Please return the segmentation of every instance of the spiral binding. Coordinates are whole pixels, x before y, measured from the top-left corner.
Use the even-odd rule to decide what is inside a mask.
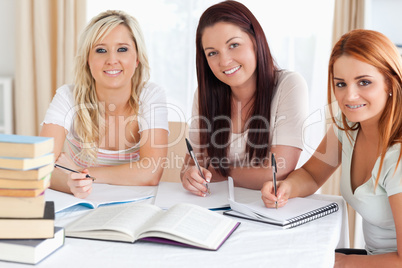
[[[288,220],[288,224],[286,224],[285,228],[292,228],[306,223],[322,217],[324,216],[332,213],[338,211],[339,207],[337,203],[332,203],[328,205],[314,210]]]

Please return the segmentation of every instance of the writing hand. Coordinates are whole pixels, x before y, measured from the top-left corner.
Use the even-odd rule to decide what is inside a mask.
[[[92,178],[88,178],[89,172],[87,169],[80,171],[82,168],[76,165],[68,155],[64,153],[61,153],[57,160],[56,164],[63,166],[75,171],[79,171],[82,173],[76,173],[62,169],[66,173],[68,177],[67,184],[69,187],[72,194],[77,197],[82,198],[86,198],[92,191]]]
[[[82,199],[87,197],[88,196],[89,196],[92,191],[92,182],[93,182],[91,178],[87,178],[86,175],[90,173],[89,172],[86,168],[80,173],[75,173],[71,172],[68,179],[67,183],[70,188],[71,191],[75,197],[82,198]]]
[[[206,186],[206,183],[211,181],[212,173],[206,169],[202,167],[200,167],[205,179],[201,176],[197,167],[196,166],[192,166],[187,169],[183,175],[182,180],[182,184],[185,189],[196,195],[205,197],[207,194],[208,190]]]
[[[266,207],[272,208],[276,208],[276,201],[277,203],[277,208],[282,207],[287,203],[289,197],[290,191],[290,185],[284,181],[278,181],[277,184],[277,196],[275,196],[273,184],[272,180],[267,182],[265,182],[261,190],[262,195],[262,199]]]

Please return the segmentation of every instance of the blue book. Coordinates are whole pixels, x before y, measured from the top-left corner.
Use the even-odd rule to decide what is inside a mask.
[[[53,152],[54,146],[54,139],[49,137],[29,136],[20,135],[4,134],[0,134],[0,157],[28,158],[34,158]]]

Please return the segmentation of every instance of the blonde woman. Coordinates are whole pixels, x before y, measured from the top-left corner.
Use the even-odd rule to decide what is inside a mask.
[[[168,124],[165,92],[160,87],[149,81],[149,68],[143,35],[136,19],[121,11],[106,11],[93,18],[84,30],[79,41],[78,54],[75,61],[75,85],[62,85],[57,91],[46,114],[40,136],[54,137],[55,141],[54,151],[57,164],[80,172],[76,173],[56,168],[52,174],[51,189],[71,193],[80,198],[85,198],[91,193],[93,181],[85,175],[97,178],[95,182],[119,185],[157,185],[163,172],[162,165],[167,153]],[[67,153],[62,153],[65,140],[67,144]]]

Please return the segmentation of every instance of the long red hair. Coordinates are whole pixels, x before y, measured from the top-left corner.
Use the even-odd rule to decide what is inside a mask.
[[[350,126],[347,124],[345,115],[342,114],[342,127],[337,124],[333,115],[331,104],[333,102],[332,95],[335,85],[333,71],[333,66],[336,60],[343,55],[347,55],[378,68],[376,69],[383,74],[388,90],[392,94],[388,99],[386,105],[379,121],[380,141],[379,146],[381,149],[381,157],[379,169],[376,180],[375,186],[378,186],[379,177],[383,164],[385,155],[388,148],[394,144],[402,142],[402,59],[395,45],[383,34],[375,31],[359,29],[353,30],[342,36],[333,48],[329,62],[328,75],[328,102],[332,119],[340,129],[348,132],[358,130],[360,126],[358,122]],[[398,158],[397,167],[402,157],[402,149]]]

